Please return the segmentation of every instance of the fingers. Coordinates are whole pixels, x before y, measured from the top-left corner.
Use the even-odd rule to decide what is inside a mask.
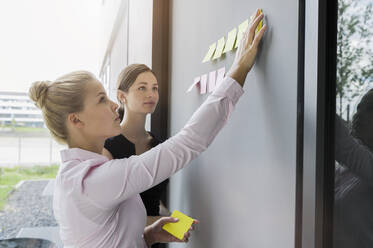
[[[194,220],[191,226],[188,231],[184,234],[184,236],[182,240],[179,239],[174,237],[175,236],[170,237],[169,243],[170,242],[182,242],[186,243],[188,242],[191,235],[191,231],[195,230],[194,229],[194,225],[199,223],[199,221],[195,219]],[[170,217],[164,217],[159,220],[165,223],[172,222],[177,222],[178,220],[178,219]]]
[[[194,225],[197,224],[199,224],[199,220],[195,219],[194,220],[191,226],[188,231],[188,233],[187,231],[184,235],[184,237],[182,241],[183,242],[188,242],[189,240],[190,234],[191,236],[191,230],[192,232],[195,228]]]
[[[167,243],[173,242],[178,243],[184,242],[184,241],[179,239],[175,237],[171,237],[168,241],[167,239]]]
[[[199,224],[199,220],[194,219],[194,220],[190,228],[189,227],[189,231],[193,231],[195,229],[194,225]]]
[[[250,25],[252,23],[255,18],[259,16],[260,12],[260,9],[257,9],[255,13],[255,14],[250,17]]]
[[[248,41],[249,45],[252,44],[255,34],[255,31],[260,21],[264,18],[264,14],[262,13],[258,15],[250,25],[247,31],[246,32],[248,36]]]
[[[191,235],[190,231],[189,231],[185,233],[183,238],[182,241],[183,242],[188,242],[189,240],[190,235]]]
[[[163,217],[159,219],[160,224],[163,225],[167,223],[175,223],[179,221],[177,218],[171,217]]]
[[[256,46],[257,48],[259,44],[261,39],[262,39],[263,36],[267,27],[265,24],[259,31],[256,35],[254,40],[252,44],[252,46],[256,48]]]
[[[189,229],[188,232],[185,233],[183,239],[181,240],[179,240],[179,242],[183,242],[187,243],[188,242],[191,235],[191,231],[195,230],[194,229],[194,224],[198,224],[199,222],[199,221],[195,219],[193,222],[193,223]]]

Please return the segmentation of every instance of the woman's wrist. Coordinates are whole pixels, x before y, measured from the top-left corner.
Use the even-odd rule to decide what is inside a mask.
[[[241,86],[243,86],[247,75],[248,74],[248,70],[243,66],[235,65],[234,64],[226,75],[232,78],[238,82]]]
[[[149,248],[152,244],[156,243],[155,242],[152,232],[152,227],[150,226],[146,226],[148,227],[145,227],[143,236],[146,244]]]

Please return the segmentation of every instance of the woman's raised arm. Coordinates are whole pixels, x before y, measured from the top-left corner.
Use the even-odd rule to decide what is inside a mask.
[[[265,30],[265,26],[255,35],[255,30],[259,22],[264,17],[257,12],[256,17],[245,34],[239,48],[234,62],[230,71],[225,79],[196,111],[181,131],[163,143],[152,149],[138,156],[132,156],[126,159],[113,159],[91,170],[88,175],[80,185],[84,185],[84,194],[88,196],[93,202],[105,208],[114,207],[119,203],[160,183],[182,168],[201,153],[208,147],[225,124],[238,100],[243,93],[242,84],[243,86],[247,74],[251,69],[254,63],[260,39],[263,35]]]

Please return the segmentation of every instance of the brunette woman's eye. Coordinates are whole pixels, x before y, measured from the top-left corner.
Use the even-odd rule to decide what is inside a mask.
[[[143,90],[147,89],[143,86],[142,86],[137,89],[141,90]]]
[[[153,89],[154,91],[158,91],[158,87],[153,87]]]

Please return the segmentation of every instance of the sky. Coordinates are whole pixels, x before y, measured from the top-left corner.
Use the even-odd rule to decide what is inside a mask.
[[[12,0],[10,1],[0,1],[0,91],[10,91],[27,92],[32,82],[40,80],[53,80],[62,75],[75,70],[88,70],[98,75],[100,63],[99,53],[99,30],[101,0]]]

